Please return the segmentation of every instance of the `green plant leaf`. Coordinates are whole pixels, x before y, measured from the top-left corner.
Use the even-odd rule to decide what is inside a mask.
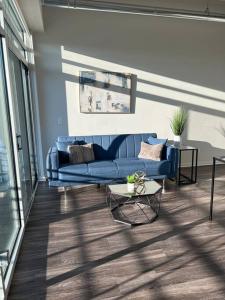
[[[130,183],[135,183],[135,175],[134,174],[132,175],[128,175],[127,178],[127,182]]]
[[[182,108],[184,107],[180,107],[180,108],[176,110],[171,120],[170,125],[172,130],[174,134],[174,135],[178,135],[178,136],[182,135],[184,129],[187,121],[187,116],[188,118],[187,112]]]

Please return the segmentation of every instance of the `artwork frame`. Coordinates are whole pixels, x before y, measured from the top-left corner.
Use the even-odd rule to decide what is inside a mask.
[[[98,114],[129,114],[133,112],[132,105],[132,74],[128,73],[115,72],[107,71],[89,71],[79,71],[79,104],[81,113]]]

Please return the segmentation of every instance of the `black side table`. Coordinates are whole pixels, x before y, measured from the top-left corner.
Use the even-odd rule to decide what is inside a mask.
[[[185,145],[181,145],[176,147],[179,151],[178,170],[177,174],[176,181],[178,185],[187,184],[193,184],[197,182],[197,177],[198,159],[198,148],[197,148],[190,146]],[[191,151],[192,153],[191,175],[190,177],[187,176],[181,173],[181,172],[182,152],[186,152],[187,151]]]
[[[225,157],[223,156],[219,157],[213,157],[213,162],[212,175],[211,192],[210,210],[210,215],[209,217],[212,222],[213,207],[214,191],[215,174],[215,170],[216,164],[217,161],[223,163],[225,163]]]

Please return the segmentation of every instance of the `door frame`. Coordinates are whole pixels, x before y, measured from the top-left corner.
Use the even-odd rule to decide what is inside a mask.
[[[16,129],[16,119],[14,111],[14,106],[12,82],[10,71],[9,53],[10,49],[7,40],[4,36],[0,36],[2,45],[3,61],[6,82],[5,82],[7,94],[8,106],[10,120],[12,147],[12,153],[14,158],[15,172],[18,200],[20,220],[21,225],[17,237],[8,267],[7,271],[3,279],[3,288],[4,296],[6,299],[12,279],[17,259],[19,254],[19,250],[21,246],[25,230],[25,227],[28,217],[26,217],[24,212],[22,200],[21,185],[21,180],[19,162],[19,155],[17,146]],[[30,205],[27,211],[27,216],[29,216],[38,184],[38,180],[37,182],[31,196]]]

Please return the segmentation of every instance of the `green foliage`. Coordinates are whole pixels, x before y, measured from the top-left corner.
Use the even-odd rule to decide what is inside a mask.
[[[180,136],[183,132],[187,119],[187,113],[181,106],[180,108],[176,110],[171,121],[170,125],[172,130],[174,134]]]
[[[132,175],[128,175],[127,178],[127,183],[135,183],[136,178],[134,174]]]

